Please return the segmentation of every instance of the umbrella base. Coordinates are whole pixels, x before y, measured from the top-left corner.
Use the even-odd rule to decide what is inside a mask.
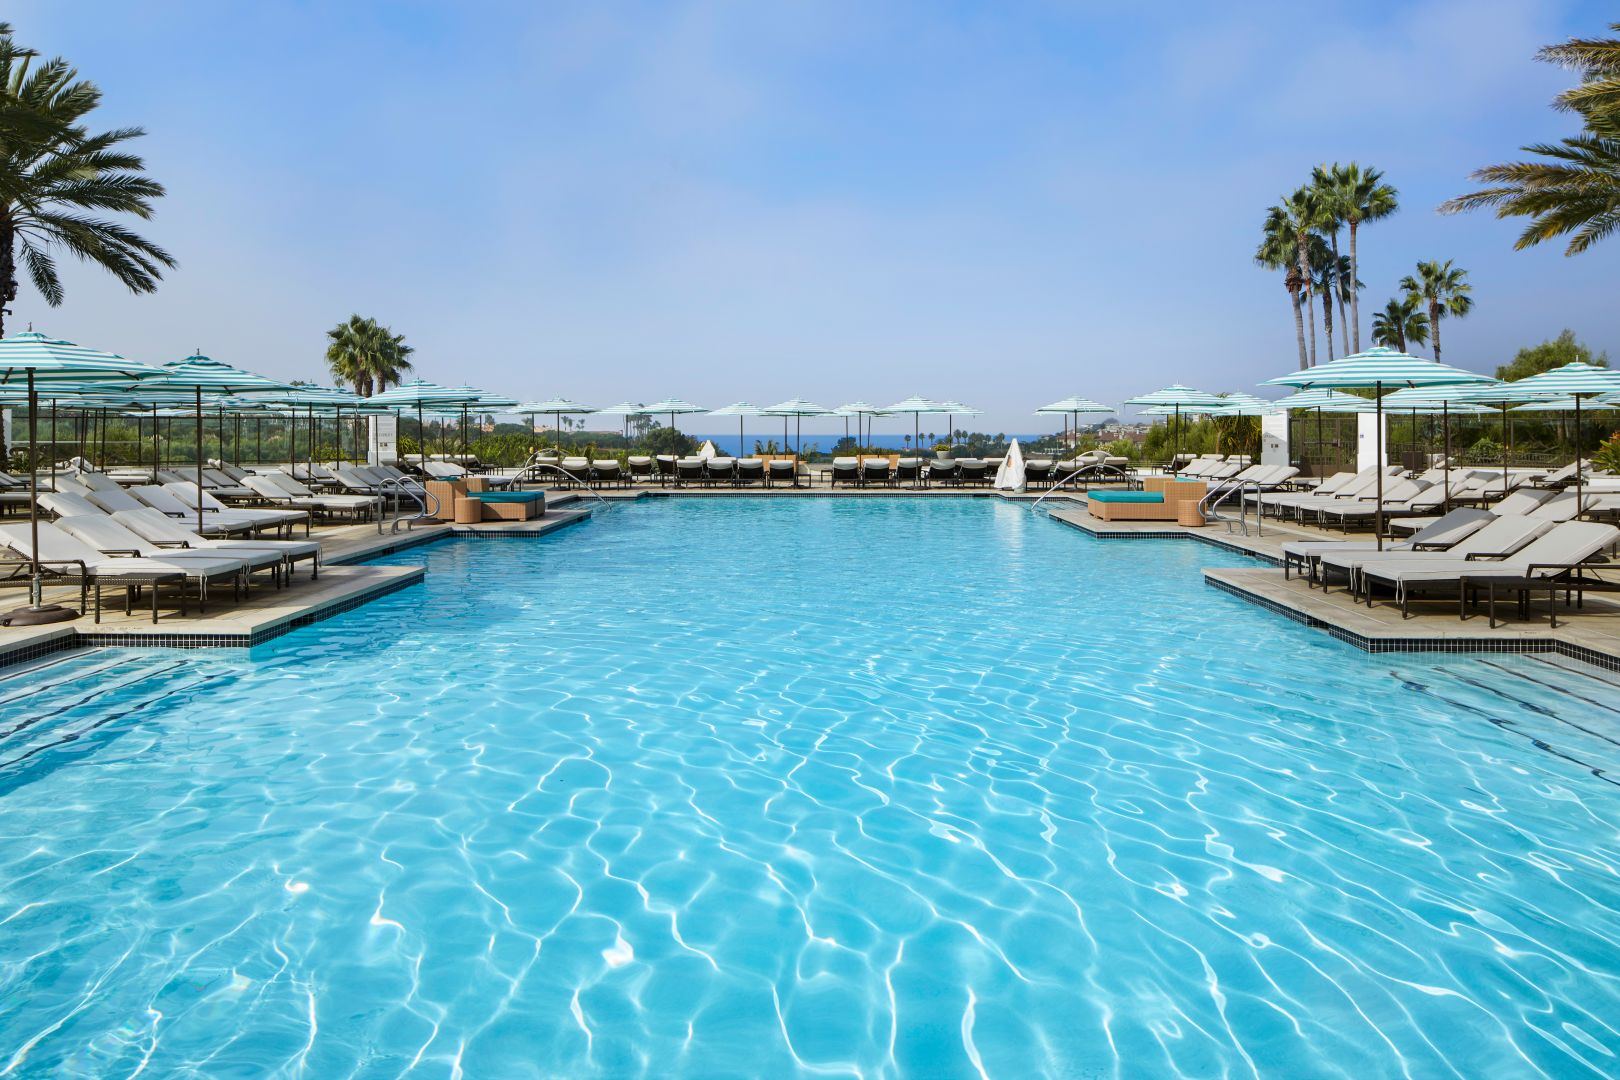
[[[44,605],[35,607],[26,606],[15,609],[0,617],[0,626],[20,626],[43,625],[68,621],[78,618],[81,613],[76,610],[58,605]]]

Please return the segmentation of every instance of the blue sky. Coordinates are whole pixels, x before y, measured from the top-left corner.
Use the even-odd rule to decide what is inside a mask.
[[[1570,77],[1531,58],[1540,45],[1607,26],[1607,5],[1536,0],[1329,4],[903,3],[254,3],[14,3],[7,14],[21,40],[70,59],[106,90],[101,125],[142,124],[150,169],[170,190],[148,232],[182,262],[157,295],[131,298],[101,274],[69,267],[67,304],[50,311],[26,285],[12,319],[150,361],[174,359],[193,349],[282,378],[322,377],[323,330],[357,310],[408,334],[422,375],[526,397],[564,395],[595,404],[677,395],[715,408],[734,400],[892,401],[911,394],[959,398],[986,410],[975,428],[1030,431],[1036,405],[1077,392],[1111,403],[1177,380],[1215,391],[1244,389],[1295,366],[1292,320],[1280,277],[1251,264],[1263,211],[1323,161],[1355,160],[1382,168],[1401,192],[1401,213],[1362,232],[1363,326],[1418,258],[1452,258],[1471,272],[1477,311],[1443,328],[1446,360],[1484,371],[1565,327],[1620,357],[1620,311],[1612,298],[1620,244],[1570,260],[1557,248],[1512,252],[1517,225],[1478,215],[1439,217],[1434,206],[1468,188],[1468,171],[1573,128],[1546,104]]]

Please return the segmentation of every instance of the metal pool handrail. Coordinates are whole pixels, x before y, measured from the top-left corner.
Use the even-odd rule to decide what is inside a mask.
[[[517,476],[521,477],[525,474],[540,470],[549,469],[558,473],[581,487],[594,498],[605,506],[612,505],[589,484],[586,480],[563,468],[558,464],[547,461],[537,461],[538,454],[532,454],[519,470]]]
[[[390,487],[415,501],[421,512],[415,517],[403,520],[408,530],[418,521],[437,521],[441,507],[438,498],[423,485],[393,477],[386,477],[378,486],[379,511],[377,517],[379,534],[383,533],[383,518]],[[397,534],[402,520],[397,512],[391,520],[390,534]],[[403,500],[396,497],[395,507],[397,511]]]

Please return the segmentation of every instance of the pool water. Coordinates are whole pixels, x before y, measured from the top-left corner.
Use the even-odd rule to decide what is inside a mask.
[[[444,542],[391,557],[429,565],[427,582],[247,652],[92,651],[0,678],[0,1076],[1286,1076],[1594,1076],[1620,1073],[1620,697],[1609,675],[1552,657],[1363,653],[1201,584],[1198,568],[1246,561],[1204,543],[1103,542],[998,500],[746,500],[638,503],[538,540]]]

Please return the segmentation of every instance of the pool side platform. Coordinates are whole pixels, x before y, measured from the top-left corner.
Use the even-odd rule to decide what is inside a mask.
[[[530,539],[545,535],[590,517],[590,510],[567,502],[544,517],[525,522],[492,522],[475,525],[432,525],[380,536],[373,524],[354,525],[320,530],[324,556],[319,578],[312,581],[301,565],[292,586],[278,590],[257,585],[245,600],[215,599],[206,614],[199,614],[193,603],[184,619],[166,607],[154,625],[148,608],[138,606],[127,616],[115,591],[107,592],[99,625],[86,614],[71,622],[29,627],[0,627],[0,667],[27,662],[61,650],[86,647],[245,648],[261,644],[298,628],[341,614],[367,602],[422,582],[427,571],[421,566],[365,566],[353,564],[391,553],[454,538],[475,540]],[[47,588],[45,601],[78,606],[77,588]],[[26,602],[25,591],[13,588],[0,596],[6,610]]]

